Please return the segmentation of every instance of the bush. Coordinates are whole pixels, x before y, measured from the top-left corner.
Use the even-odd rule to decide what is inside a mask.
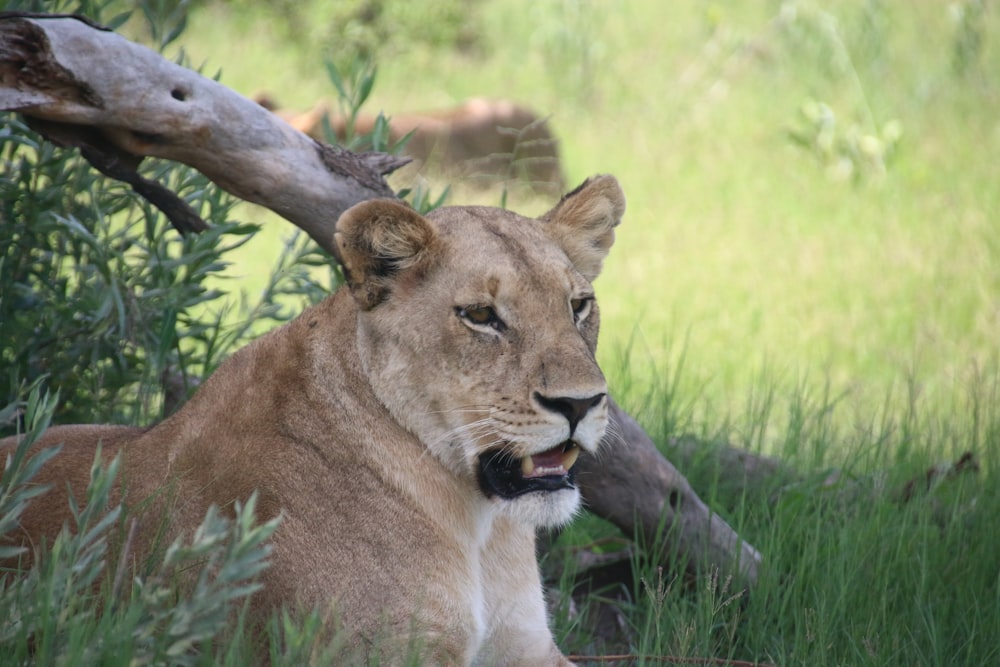
[[[54,414],[56,421],[111,421],[135,424],[163,414],[164,383],[172,382],[186,388],[220,361],[219,316],[199,307],[222,296],[205,286],[205,279],[225,268],[224,254],[242,245],[254,228],[226,220],[234,202],[191,169],[160,163],[145,169],[147,175],[169,185],[202,213],[212,228],[205,234],[183,238],[168,229],[165,217],[123,185],[100,176],[76,154],[56,148],[28,132],[23,123],[12,118],[5,131],[4,168],[0,177],[0,249],[0,366],[2,370],[0,401],[11,403],[21,390],[21,383],[43,378],[62,392]]]
[[[57,148],[31,131],[20,118],[8,114],[1,129],[0,168],[0,405],[14,402],[27,385],[41,379],[61,392],[52,417],[56,423],[81,422],[149,423],[179,407],[201,379],[208,374],[251,333],[251,322],[288,320],[296,311],[282,307],[291,296],[298,303],[316,301],[330,290],[313,276],[315,266],[326,265],[330,284],[335,281],[331,263],[301,235],[293,237],[261,296],[252,300],[207,287],[220,282],[229,255],[249,240],[258,227],[231,219],[236,201],[194,170],[174,163],[146,159],[141,170],[144,176],[161,183],[184,199],[210,226],[209,232],[184,237],[172,230],[164,215],[124,184],[102,176],[74,151]],[[150,0],[139,4],[155,35],[176,37],[184,24],[184,18]],[[45,7],[53,11],[83,11],[99,22],[122,3],[96,1]],[[18,422],[0,423],[0,437],[18,431]],[[120,24],[128,15],[116,15],[111,23]]]
[[[84,505],[73,508],[74,525],[64,527],[50,547],[42,549],[35,567],[19,577],[0,578],[0,645],[5,646],[5,659],[15,664],[70,665],[103,664],[222,664],[221,654],[231,649],[211,643],[223,630],[240,631],[242,616],[234,613],[258,587],[255,578],[265,568],[269,548],[265,543],[277,526],[278,518],[261,525],[254,524],[255,496],[236,508],[234,521],[227,521],[213,506],[188,542],[178,540],[170,545],[150,573],[129,582],[127,558],[114,559],[109,544],[122,542],[119,532],[124,525],[121,505],[109,507],[109,496],[119,468],[119,457],[105,467],[97,450]],[[23,407],[28,429],[17,449],[9,455],[0,483],[0,541],[18,529],[18,518],[30,500],[46,489],[30,483],[42,465],[59,451],[51,447],[31,454],[29,449],[51,420],[55,401],[35,385]],[[22,547],[0,547],[0,558],[17,557]],[[12,413],[19,406],[9,405],[0,414]]]

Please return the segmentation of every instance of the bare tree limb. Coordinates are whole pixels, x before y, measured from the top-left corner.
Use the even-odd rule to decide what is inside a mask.
[[[743,577],[748,582],[756,581],[762,557],[753,546],[743,540],[721,517],[710,510],[694,491],[686,479],[659,451],[654,443],[636,421],[612,401],[610,405],[611,428],[603,443],[600,457],[580,457],[578,474],[586,503],[592,511],[622,528],[626,534],[641,536],[650,544],[655,540],[666,550],[665,556],[674,553],[681,556],[688,571],[693,574],[703,563]]]
[[[354,204],[371,198],[396,196],[382,178],[408,161],[378,153],[357,154],[318,142],[293,129],[275,115],[224,86],[165,59],[153,51],[75,17],[40,17],[0,13],[0,109],[17,111],[34,122],[35,127],[58,144],[80,146],[85,157],[101,171],[126,182],[167,212],[181,232],[199,228],[198,216],[170,197],[167,190],[138,176],[134,171],[143,157],[150,156],[181,162],[200,171],[223,189],[240,198],[267,207],[306,231],[324,250],[332,251],[332,228],[341,213]]]

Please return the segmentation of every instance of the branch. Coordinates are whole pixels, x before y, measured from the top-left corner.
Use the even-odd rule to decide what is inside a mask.
[[[686,479],[661,453],[639,424],[614,402],[609,401],[611,425],[602,444],[601,457],[580,456],[577,474],[586,503],[593,512],[622,528],[626,534],[643,537],[647,544],[660,538],[667,558],[672,551],[681,557],[689,573],[693,575],[704,562],[729,574],[738,574],[749,583],[756,582],[761,564],[761,555],[753,546],[746,542],[699,498]]]
[[[332,227],[342,212],[357,202],[380,197],[396,197],[383,178],[408,160],[379,153],[357,154],[318,142],[295,130],[261,106],[214,81],[168,61],[155,52],[80,18],[0,12],[0,109],[17,111],[26,117],[34,128],[59,145],[80,147],[84,157],[105,174],[124,181],[164,211],[181,232],[202,230],[205,224],[187,204],[164,187],[139,176],[136,170],[143,157],[151,156],[181,162],[196,169],[232,195],[269,208],[307,232],[323,248],[332,253]]]

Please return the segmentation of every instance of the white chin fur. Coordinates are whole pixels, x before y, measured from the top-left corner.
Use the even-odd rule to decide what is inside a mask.
[[[533,492],[508,500],[499,500],[501,512],[516,522],[538,528],[556,528],[565,524],[575,516],[580,507],[580,494],[577,488],[546,492]]]

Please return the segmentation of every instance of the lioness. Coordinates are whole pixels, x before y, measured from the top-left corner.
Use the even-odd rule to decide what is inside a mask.
[[[538,220],[490,207],[446,207],[424,217],[393,199],[370,201],[352,207],[336,222],[335,243],[348,285],[289,323],[233,354],[178,413],[148,429],[86,425],[51,427],[38,446],[66,443],[36,480],[52,488],[33,502],[23,520],[21,542],[29,547],[49,542],[70,516],[65,489],[81,494],[98,441],[108,456],[122,452],[122,500],[133,509],[152,497],[140,518],[139,557],[148,552],[158,522],[149,515],[158,502],[169,514],[172,533],[191,532],[212,503],[227,508],[258,490],[260,519],[282,516],[256,605],[264,613],[279,607],[319,607],[340,620],[360,653],[374,648],[390,662],[397,662],[415,637],[431,664],[569,665],[550,637],[534,549],[536,528],[563,525],[580,505],[573,467],[581,450],[593,454],[605,431],[609,412],[605,380],[594,358],[600,320],[591,283],[599,272],[625,208],[624,195],[613,176],[590,178]]]

